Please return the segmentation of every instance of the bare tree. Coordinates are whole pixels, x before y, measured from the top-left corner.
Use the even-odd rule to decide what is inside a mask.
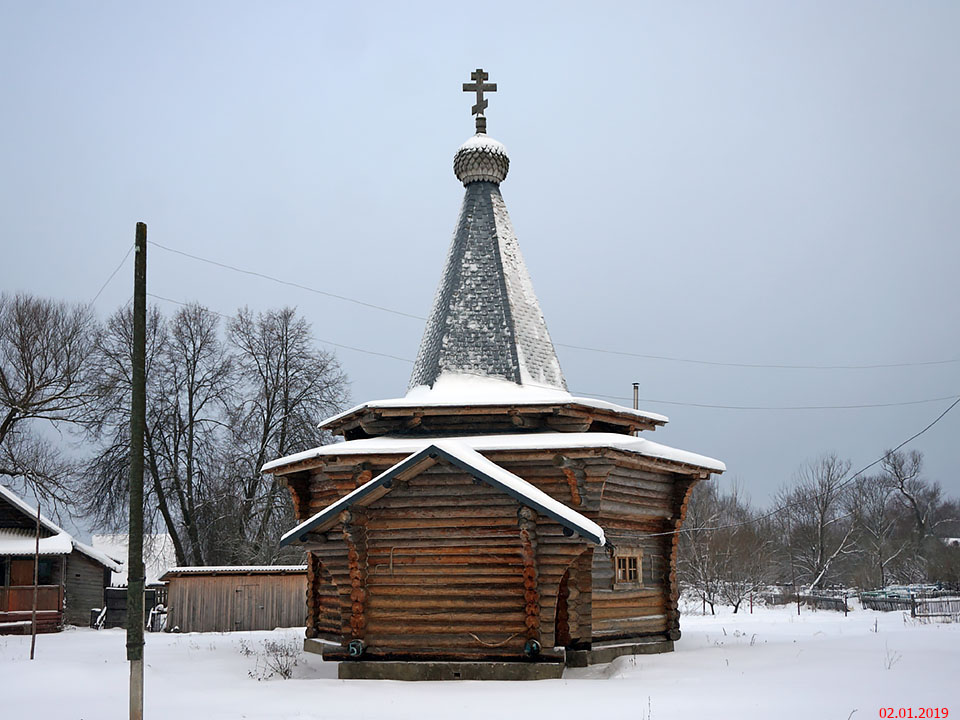
[[[234,548],[237,560],[268,562],[274,560],[278,550],[276,542],[281,530],[291,527],[293,516],[289,493],[272,477],[265,477],[259,470],[268,460],[320,444],[324,439],[316,426],[319,420],[340,410],[346,401],[347,381],[335,357],[314,347],[310,325],[290,307],[255,315],[244,307],[231,322],[227,336],[234,350],[241,380],[230,422],[232,431],[228,464],[235,485],[239,489]]]
[[[222,516],[220,478],[213,472],[222,440],[226,435],[224,416],[231,397],[232,362],[218,334],[219,319],[215,314],[195,304],[180,310],[168,323],[154,307],[148,315],[147,380],[147,423],[144,440],[145,466],[148,479],[145,489],[145,532],[156,532],[161,528],[170,535],[179,564],[205,564],[207,552],[206,533]],[[108,527],[123,528],[126,517],[132,318],[130,310],[121,310],[109,320],[104,331],[96,337],[94,357],[97,371],[96,390],[97,401],[90,412],[88,427],[103,443],[100,451],[92,460],[85,477],[86,511]]]
[[[725,548],[722,566],[722,582],[720,588],[720,597],[733,608],[733,612],[737,613],[741,605],[751,594],[759,592],[767,586],[772,576],[773,560],[773,541],[768,522],[755,520],[753,512],[746,506],[742,506],[737,513],[743,523],[720,531]]]
[[[783,528],[782,535],[800,580],[806,583],[805,593],[810,593],[827,579],[836,561],[854,551],[853,535],[854,527],[848,507],[847,497],[850,491],[845,482],[851,464],[833,454],[825,454],[801,467],[796,474],[794,488],[782,490],[777,500],[781,510],[778,516]]]
[[[0,475],[8,476],[14,485],[18,482],[38,498],[60,509],[69,504],[74,465],[61,454],[53,443],[45,441],[36,424],[44,421],[55,426],[79,423],[89,398],[87,357],[95,323],[89,308],[20,294],[16,295],[0,294]]]
[[[855,539],[857,548],[867,560],[866,583],[875,587],[884,587],[889,577],[889,567],[908,550],[909,540],[900,530],[902,513],[898,512],[894,498],[896,489],[887,476],[859,477],[853,485],[847,499],[848,507],[856,529]]]
[[[894,496],[903,510],[910,517],[912,561],[903,579],[907,581],[919,581],[929,579],[929,559],[938,554],[940,542],[936,536],[939,528],[957,519],[953,505],[944,500],[940,486],[936,483],[929,483],[922,477],[923,457],[919,451],[899,452],[890,451],[884,458],[882,463],[884,480],[894,489]]]
[[[279,535],[293,524],[291,502],[287,490],[259,472],[265,461],[321,443],[316,423],[326,415],[339,410],[345,399],[346,381],[334,357],[313,347],[309,325],[289,309],[255,315],[243,309],[224,331],[217,315],[197,305],[189,305],[166,322],[155,308],[148,317],[147,379],[148,389],[145,446],[145,529],[169,533],[180,564],[228,564],[277,561]],[[129,310],[114,314],[96,341],[97,402],[88,426],[103,442],[85,477],[86,509],[106,527],[124,528],[129,427],[131,321]]]
[[[714,528],[720,524],[721,515],[719,498],[715,483],[701,482],[695,486],[689,501],[683,529],[678,539],[678,552],[677,573],[681,585],[695,594],[704,604],[710,606],[711,614],[715,614],[715,605],[720,601],[721,563]]]
[[[725,492],[720,492],[715,483],[701,483],[696,487],[689,503],[685,527],[680,539],[678,571],[682,584],[711,606],[712,613],[717,602],[729,603],[735,614],[749,595],[762,589],[770,581],[773,545],[768,523],[759,520],[747,500],[741,496],[738,487],[734,484]]]

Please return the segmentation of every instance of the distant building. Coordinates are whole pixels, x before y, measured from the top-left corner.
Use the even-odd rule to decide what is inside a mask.
[[[477,132],[454,156],[454,173],[466,188],[461,213],[405,397],[365,403],[323,422],[320,426],[346,440],[275,460],[262,468],[288,484],[300,523],[282,541],[309,550],[306,648],[340,662],[340,678],[453,679],[528,679],[560,676],[564,666],[608,661],[620,654],[670,651],[680,634],[676,569],[677,537],[694,484],[726,469],[723,462],[640,438],[668,421],[664,416],[569,393],[500,190],[510,164],[504,146],[487,136],[482,93],[496,89],[479,69],[465,90],[477,91]],[[603,293],[603,278],[582,277],[571,266],[567,280],[571,295]],[[638,308],[651,301],[639,283],[633,297]]]
[[[167,583],[168,613],[165,628],[184,632],[216,632],[270,630],[279,627],[296,627],[305,625],[306,609],[304,601],[306,591],[307,566],[210,566],[172,567],[159,578]]]
[[[104,589],[109,585],[110,573],[122,571],[122,563],[105,553],[78,541],[51,521],[40,515],[39,570],[37,597],[37,631],[46,632],[59,630],[64,624],[89,625],[91,609],[103,607]],[[29,630],[33,606],[37,511],[6,487],[0,486],[0,633]]]
[[[161,534],[145,535],[143,541],[143,555],[146,586],[154,586],[160,582],[160,578],[167,569],[176,566],[176,553],[170,534]],[[91,542],[93,547],[113,557],[128,558],[128,534],[93,534]],[[127,569],[124,565],[120,570],[112,573],[110,587],[125,587],[127,583]]]

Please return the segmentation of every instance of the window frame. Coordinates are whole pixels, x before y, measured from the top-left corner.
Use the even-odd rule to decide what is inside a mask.
[[[617,546],[614,551],[612,559],[613,571],[613,590],[643,588],[643,549],[638,546]],[[635,570],[629,566],[632,559],[636,565]],[[621,561],[624,561],[625,565],[623,575],[621,571]],[[632,571],[636,573],[635,579],[629,579]]]

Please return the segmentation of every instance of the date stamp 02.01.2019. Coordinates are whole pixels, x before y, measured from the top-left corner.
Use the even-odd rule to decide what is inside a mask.
[[[906,707],[881,707],[879,710],[879,717],[883,720],[917,719],[928,720],[939,720],[948,718],[950,710],[946,707],[921,707],[916,708]]]

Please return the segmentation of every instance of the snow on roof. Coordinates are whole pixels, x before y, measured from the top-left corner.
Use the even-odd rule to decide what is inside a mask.
[[[690,465],[714,472],[723,472],[727,469],[723,462],[706,456],[674,448],[639,437],[613,433],[569,433],[548,432],[544,433],[525,433],[458,437],[457,441],[478,452],[505,450],[552,450],[598,448],[607,448],[621,450],[652,458]],[[380,454],[401,454],[408,455],[445,439],[437,437],[402,437],[383,436],[336,443],[315,448],[272,461],[263,466],[262,472],[268,473],[275,469],[292,463],[330,455]]]
[[[167,568],[176,565],[176,552],[169,534],[163,534],[145,535],[143,539],[143,555],[146,584],[158,583],[160,578]],[[92,538],[92,544],[94,548],[113,557],[122,558],[127,558],[129,536],[125,534],[94,534]],[[119,571],[113,570],[110,584],[114,587],[122,587],[128,584],[128,574],[125,565]]]
[[[476,470],[493,480],[512,495],[522,497],[530,505],[552,517],[557,521],[602,546],[605,544],[604,531],[600,526],[583,515],[555,499],[525,480],[488,459],[464,443],[454,440],[441,440],[432,445],[442,450]]]
[[[258,565],[256,566],[181,566],[168,568],[159,579],[166,580],[171,576],[184,575],[251,574],[289,574],[306,573],[307,565],[278,565],[274,566]]]
[[[432,387],[421,385],[412,388],[405,397],[371,401],[356,406],[322,421],[320,427],[326,427],[352,414],[365,409],[404,407],[425,407],[503,405],[540,405],[562,403],[574,403],[597,409],[626,414],[660,423],[668,423],[668,417],[656,413],[634,409],[597,399],[574,396],[568,392],[555,388],[518,384],[507,380],[454,373],[443,373]]]
[[[472,136],[460,146],[459,150],[476,149],[490,149],[506,153],[506,148],[502,143],[492,138],[485,134],[477,134]]]
[[[0,555],[6,556],[11,555],[34,555],[36,547],[36,536],[34,530],[13,528],[0,528]],[[69,554],[73,549],[72,539],[68,533],[62,531],[54,535],[39,539],[39,555],[62,555]]]
[[[361,486],[283,535],[281,539],[281,546],[291,543],[307,532],[336,522],[341,511],[369,497],[371,502],[384,494],[395,476],[418,465],[439,457],[510,495],[522,503],[550,517],[568,529],[602,546],[606,543],[603,529],[580,513],[559,502],[523,479],[482,456],[461,440],[435,439],[434,441]]]
[[[50,543],[51,547],[56,546],[66,548],[60,551],[50,551],[40,554],[68,554],[74,549],[96,561],[113,571],[118,571],[122,568],[122,564],[104,553],[76,540],[65,531],[40,513],[40,525],[53,534],[49,541],[59,536],[58,543]],[[31,506],[6,487],[0,485],[0,496],[21,512],[31,518],[37,518],[37,509]],[[35,539],[30,541],[30,549],[25,553],[0,551],[0,554],[33,554]],[[10,538],[9,547],[19,547],[16,540]],[[41,538],[41,547],[45,539]]]

